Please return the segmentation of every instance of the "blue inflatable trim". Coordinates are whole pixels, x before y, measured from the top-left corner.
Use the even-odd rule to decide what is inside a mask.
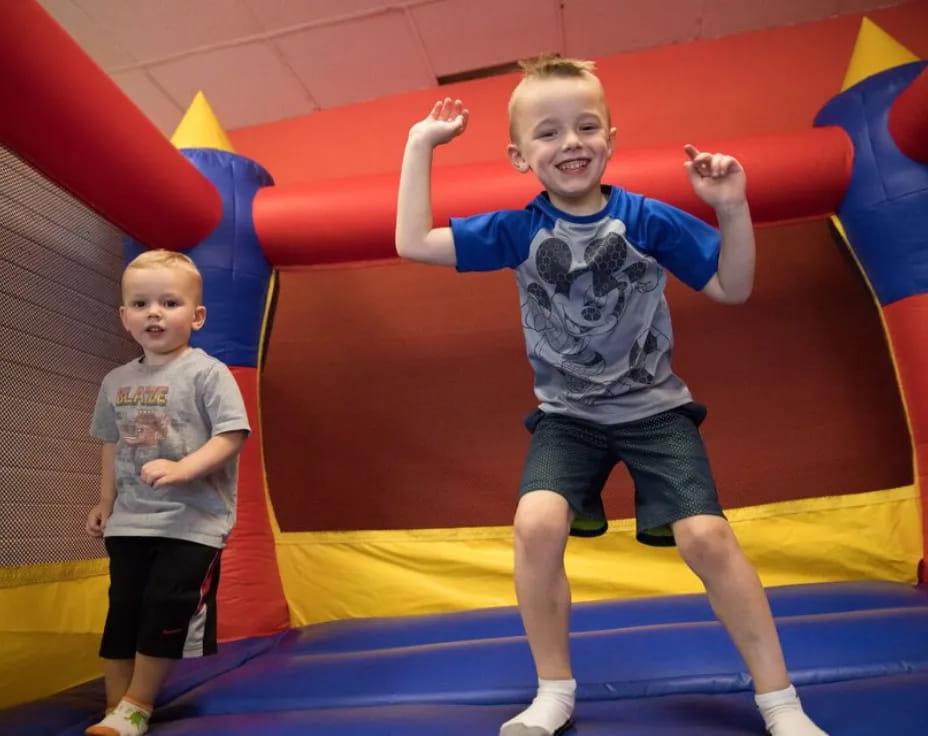
[[[928,166],[905,156],[897,147],[888,128],[889,111],[894,100],[917,77],[928,62],[914,62],[890,69],[867,78],[835,97],[824,106],[815,119],[816,126],[837,125],[845,129],[854,144],[854,159],[850,184],[838,213],[851,245],[874,290],[881,305],[887,305],[909,296],[928,292],[928,251],[925,234],[928,230]]]
[[[231,366],[256,367],[266,299],[272,269],[262,253],[254,226],[251,208],[255,195],[260,188],[272,185],[273,181],[267,171],[253,161],[240,155],[211,149],[182,149],[182,153],[215,185],[221,196],[223,204],[223,217],[213,232],[203,241],[185,252],[193,259],[202,273],[204,281],[204,302],[207,308],[207,322],[203,329],[192,336],[191,343]],[[125,245],[127,262],[144,250],[144,246],[128,238]]]

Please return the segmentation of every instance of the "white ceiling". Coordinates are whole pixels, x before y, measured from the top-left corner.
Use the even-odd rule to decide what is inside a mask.
[[[198,89],[204,91],[226,130],[288,118],[410,90],[436,86],[439,77],[510,62],[522,57],[551,52],[587,58],[807,21],[901,4],[901,0],[38,0],[165,134],[171,134]]]

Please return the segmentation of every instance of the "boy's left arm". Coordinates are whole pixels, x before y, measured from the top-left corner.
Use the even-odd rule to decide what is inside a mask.
[[[734,157],[718,153],[699,152],[694,146],[688,145],[684,147],[691,160],[685,164],[695,192],[704,201],[715,209],[721,235],[721,244],[718,269],[703,289],[705,294],[716,301],[728,304],[744,303],[750,295],[753,287],[755,260],[755,248],[754,231],[746,195],[746,179],[743,168]]]

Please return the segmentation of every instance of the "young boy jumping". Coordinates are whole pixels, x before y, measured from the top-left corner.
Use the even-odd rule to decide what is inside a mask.
[[[101,500],[88,514],[85,531],[94,536],[103,536],[110,563],[109,607],[101,644],[108,714],[84,732],[89,736],[138,736],[145,734],[158,691],[177,659],[211,654],[216,652],[216,599],[221,553],[235,518],[238,455],[250,430],[245,407],[234,377],[225,365],[189,344],[190,334],[203,326],[207,314],[202,302],[202,277],[191,259],[183,254],[159,250],[142,253],[127,266],[122,279],[121,323],[142,349],[143,356],[111,371],[102,382],[93,416],[91,433],[102,441]]]
[[[595,536],[607,528],[600,493],[613,466],[624,461],[635,483],[637,539],[648,545],[676,545],[684,561],[703,582],[714,611],[732,638],[753,679],[757,704],[771,736],[826,736],[804,712],[789,679],[766,593],[722,513],[698,427],[706,414],[670,366],[672,339],[669,309],[664,294],[666,271],[720,303],[743,303],[752,291],[755,249],[744,171],[733,157],[686,147],[686,169],[696,194],[716,210],[719,230],[669,205],[600,182],[614,148],[614,132],[603,88],[591,62],[548,57],[522,63],[525,74],[509,101],[510,159],[517,172],[534,174],[544,189],[526,208],[451,219],[450,227],[433,227],[430,191],[432,150],[464,132],[470,115],[459,100],[444,99],[410,129],[400,178],[396,232],[397,254],[414,261],[458,267],[461,272],[513,268],[520,293],[523,329],[539,407],[525,422],[532,435],[514,520],[516,595],[539,680],[537,696],[529,707],[502,725],[499,736],[549,736],[565,733],[573,723],[576,685],[570,664],[568,630],[571,597],[563,559],[568,535]]]

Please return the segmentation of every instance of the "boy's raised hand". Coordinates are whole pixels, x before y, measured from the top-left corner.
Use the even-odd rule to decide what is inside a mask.
[[[469,116],[469,112],[459,99],[446,98],[436,102],[431,111],[426,118],[414,124],[410,130],[410,138],[415,137],[434,147],[448,142],[462,133],[466,128]]]
[[[715,208],[722,206],[744,202],[746,197],[746,176],[739,162],[734,157],[719,153],[700,152],[694,145],[686,144],[683,148],[690,159],[684,163],[695,193],[705,202]]]

